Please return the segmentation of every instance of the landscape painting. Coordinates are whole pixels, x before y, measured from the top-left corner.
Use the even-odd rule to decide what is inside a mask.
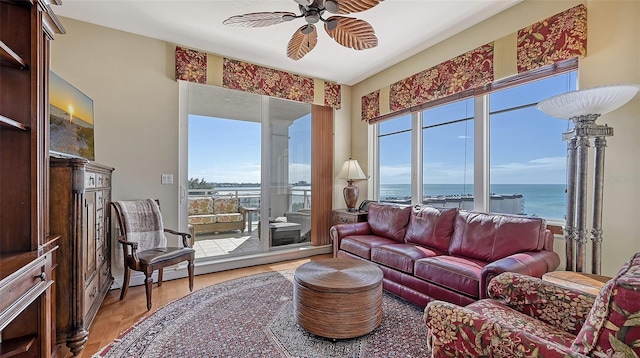
[[[93,100],[85,94],[53,72],[50,73],[50,149],[52,153],[85,158],[89,160],[95,160],[94,137],[94,123]]]

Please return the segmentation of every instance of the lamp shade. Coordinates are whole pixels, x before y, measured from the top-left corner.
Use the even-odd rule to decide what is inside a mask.
[[[349,158],[344,164],[338,177],[342,179],[353,180],[362,180],[367,178],[360,166],[357,160]]]
[[[579,116],[591,114],[603,115],[620,107],[633,98],[640,89],[640,86],[636,84],[622,84],[620,85],[615,85],[596,87],[569,92],[548,98],[538,103],[537,108],[546,114],[550,116],[562,119],[570,119]]]

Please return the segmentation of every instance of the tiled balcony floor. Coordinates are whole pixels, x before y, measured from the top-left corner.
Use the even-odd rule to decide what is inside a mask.
[[[256,252],[260,252],[260,244],[258,236],[257,226],[254,225],[253,231],[219,233],[220,234],[206,234],[196,235],[194,246],[196,253],[196,258],[226,255],[235,255]]]

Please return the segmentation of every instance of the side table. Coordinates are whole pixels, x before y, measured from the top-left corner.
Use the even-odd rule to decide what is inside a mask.
[[[247,207],[249,208],[244,208],[247,214],[247,218],[248,232],[252,232],[252,228],[253,216],[254,212],[259,212],[261,208],[257,207]]]
[[[347,223],[365,222],[367,219],[368,213],[364,211],[357,211],[351,212],[346,209],[336,209],[332,211],[332,225]]]
[[[593,295],[597,295],[604,284],[612,278],[604,276],[579,272],[567,271],[553,271],[544,274],[541,278],[545,281],[555,283],[569,288],[588,293]]]

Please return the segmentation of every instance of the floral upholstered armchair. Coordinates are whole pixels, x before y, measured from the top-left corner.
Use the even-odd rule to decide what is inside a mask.
[[[491,280],[488,289],[490,298],[478,301],[464,307],[440,301],[430,302],[425,309],[424,318],[429,330],[428,342],[434,357],[638,357],[640,353],[640,253],[633,256],[612,279],[605,284],[597,296],[584,293],[528,276],[512,273],[504,273]]]

